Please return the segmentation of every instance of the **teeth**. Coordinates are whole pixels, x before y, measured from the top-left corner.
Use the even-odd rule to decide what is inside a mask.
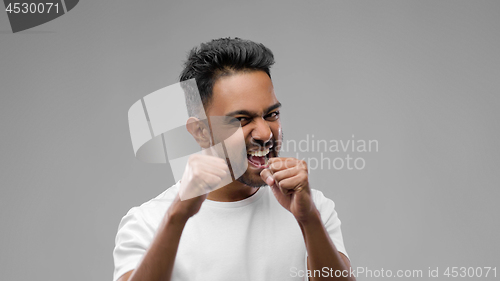
[[[268,149],[266,149],[262,151],[249,151],[248,154],[252,156],[257,156],[261,157],[266,155],[268,154],[270,150]]]

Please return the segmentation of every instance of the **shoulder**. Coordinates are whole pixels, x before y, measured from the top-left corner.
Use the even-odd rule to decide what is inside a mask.
[[[177,183],[167,189],[154,198],[138,206],[135,206],[130,209],[129,210],[122,219],[120,226],[128,222],[135,222],[148,225],[154,228],[156,228],[159,223],[162,219],[165,213],[175,198],[177,194],[178,190],[178,183]]]
[[[338,219],[338,215],[335,209],[336,205],[333,200],[325,196],[323,192],[315,189],[311,189],[311,194],[313,201],[321,216],[322,220],[325,225],[331,225],[340,226],[340,220]]]
[[[327,206],[331,208],[335,208],[335,204],[333,200],[325,196],[322,191],[314,189],[311,189],[311,194],[313,201],[318,209],[321,206]]]

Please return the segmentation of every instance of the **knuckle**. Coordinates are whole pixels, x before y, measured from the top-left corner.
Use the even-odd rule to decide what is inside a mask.
[[[202,172],[201,171],[198,167],[194,166],[196,167],[193,167],[192,173],[195,178],[197,178],[201,177]]]
[[[308,179],[308,174],[302,171],[303,172],[299,173],[299,179],[302,181],[304,181]]]

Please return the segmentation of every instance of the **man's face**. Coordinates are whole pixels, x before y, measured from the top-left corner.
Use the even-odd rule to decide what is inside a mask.
[[[259,187],[265,184],[260,177],[260,172],[266,167],[268,158],[277,157],[282,139],[281,127],[279,114],[280,104],[275,96],[272,82],[268,75],[262,71],[253,71],[251,72],[240,72],[232,75],[219,78],[214,84],[212,100],[207,112],[207,116],[229,116],[238,119],[242,128],[246,146],[248,166],[246,172],[237,180],[247,185],[254,187]]]

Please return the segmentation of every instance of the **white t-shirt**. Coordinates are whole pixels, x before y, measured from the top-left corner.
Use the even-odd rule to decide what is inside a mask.
[[[279,204],[269,187],[265,185],[250,197],[237,202],[221,202],[205,200],[199,212],[187,221],[181,237],[172,275],[172,281],[196,281],[203,280],[232,281],[305,280],[304,277],[297,277],[297,272],[306,270],[306,250],[303,235],[297,222],[293,215]],[[133,207],[122,219],[119,225],[113,254],[115,266],[113,279],[115,281],[125,273],[136,268],[152,241],[159,224],[178,191],[179,182],[153,199],[137,207]],[[334,208],[334,202],[324,196],[322,192],[312,189],[312,198],[321,215],[322,220],[336,248],[347,256],[340,227],[341,223]]]

